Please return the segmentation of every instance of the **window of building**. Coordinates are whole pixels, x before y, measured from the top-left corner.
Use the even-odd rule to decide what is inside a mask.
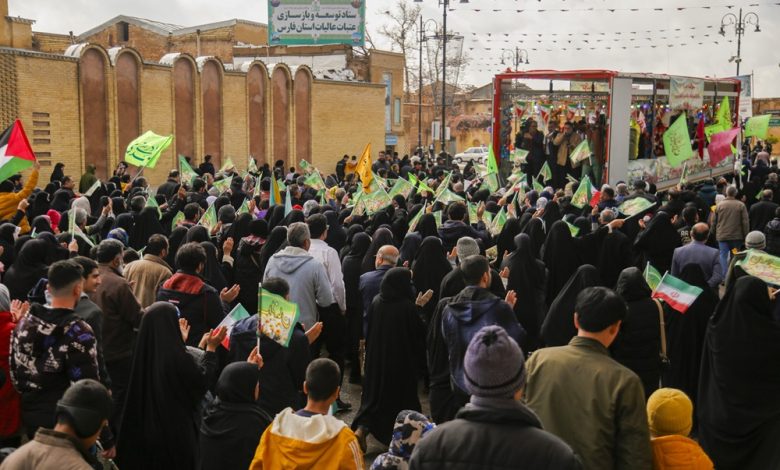
[[[394,116],[393,121],[394,125],[400,125],[401,123],[401,99],[399,98],[394,98]]]
[[[117,25],[117,32],[119,42],[125,42],[129,41],[129,24],[126,22],[119,22]]]

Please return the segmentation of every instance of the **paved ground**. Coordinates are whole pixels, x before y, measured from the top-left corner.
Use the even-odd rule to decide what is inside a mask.
[[[353,408],[351,411],[337,414],[337,417],[350,425],[355,417],[360,406],[362,390],[361,385],[350,384],[348,380],[349,374],[349,366],[346,366],[347,370],[342,388],[341,399],[351,404]],[[367,450],[365,458],[366,468],[370,468],[371,464],[377,455],[387,451],[387,447],[369,435],[367,442]],[[420,400],[423,408],[423,412],[426,416],[430,416],[430,408],[427,394],[420,388]]]

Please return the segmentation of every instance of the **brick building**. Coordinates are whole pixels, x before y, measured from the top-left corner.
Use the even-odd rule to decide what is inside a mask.
[[[7,0],[0,0],[0,125],[7,126],[17,117],[22,120],[43,168],[43,179],[58,161],[66,164],[66,174],[80,175],[87,164],[95,164],[103,178],[122,160],[128,143],[146,130],[175,137],[173,145],[165,152],[156,168],[144,170],[154,185],[164,180],[168,170],[176,166],[176,154],[190,155],[197,164],[205,154],[213,155],[216,166],[228,156],[242,169],[252,154],[261,163],[283,160],[290,166],[304,158],[329,173],[342,154],[358,154],[369,141],[377,152],[385,142],[406,147],[400,106],[404,60],[399,54],[372,50],[362,54],[346,46],[267,46],[267,25],[236,19],[189,28],[121,15],[80,35],[34,32],[32,20],[8,17]]]

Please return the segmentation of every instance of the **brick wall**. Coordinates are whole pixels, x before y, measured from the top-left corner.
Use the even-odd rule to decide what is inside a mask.
[[[160,135],[169,135],[174,134],[174,120],[172,76],[172,69],[166,67],[145,65],[141,72],[141,132],[151,130]],[[144,174],[151,183],[156,184],[165,181],[169,171],[178,165],[175,152],[175,142],[162,154],[155,168],[144,170]],[[125,149],[120,149],[120,158],[122,158],[121,153]]]
[[[118,33],[118,29],[116,25],[110,26],[88,37],[80,39],[80,42],[84,42],[100,45],[107,49],[117,46],[127,46],[136,49],[145,60],[156,62],[165,54],[169,51],[168,38],[157,34],[144,28],[129,24],[129,40],[126,42],[119,41]]]
[[[384,145],[384,104],[385,90],[384,86],[315,80],[312,87],[312,120],[313,164],[326,174],[335,173],[335,166],[344,154],[359,156],[367,143],[371,142],[374,158]],[[352,106],[351,103],[359,103],[359,106]]]
[[[223,80],[223,143],[224,155],[232,160],[239,170],[247,169],[249,151],[246,85],[246,75],[242,73],[225,73]]]
[[[36,32],[33,33],[33,49],[41,52],[63,54],[65,51],[72,43],[71,39],[69,35]]]
[[[65,173],[78,178],[83,171],[81,143],[81,126],[77,69],[79,64],[74,60],[57,59],[27,55],[3,55],[5,61],[9,57],[15,61],[17,78],[18,116],[22,121],[31,143],[42,164],[40,182],[48,181],[55,162],[63,162],[66,166]]]

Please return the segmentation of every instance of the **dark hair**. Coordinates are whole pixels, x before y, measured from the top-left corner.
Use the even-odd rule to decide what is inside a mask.
[[[138,195],[131,198],[130,203],[130,207],[131,211],[135,212],[139,212],[145,207],[146,203],[146,197]]]
[[[134,261],[140,260],[141,257],[139,253],[135,250],[131,248],[128,248],[124,250],[123,255],[123,262],[124,264],[128,264]]]
[[[175,257],[175,263],[177,268],[184,271],[195,272],[201,264],[205,264],[206,260],[206,253],[204,248],[197,242],[190,242],[179,247]]]
[[[448,210],[448,217],[450,220],[463,221],[467,213],[466,205],[460,202],[455,203],[451,204]]]
[[[477,285],[485,273],[489,272],[489,263],[486,257],[479,255],[473,255],[465,258],[460,264],[460,268],[464,280],[468,286],[472,286]]]
[[[307,223],[309,227],[310,235],[311,239],[317,239],[321,237],[327,230],[328,226],[326,217],[321,214],[315,214],[308,217]]]
[[[333,360],[326,358],[319,358],[314,360],[308,365],[305,375],[305,380],[307,388],[308,398],[314,401],[319,402],[325,401],[335,393],[339,386],[341,379],[341,373],[338,365]]]
[[[202,189],[206,187],[206,183],[204,179],[197,177],[198,178],[194,178],[192,184],[192,188],[193,192],[198,192]]]
[[[153,234],[149,239],[147,243],[145,253],[158,256],[162,253],[163,250],[167,249],[169,245],[167,239],[164,235],[160,234]]]
[[[682,212],[682,217],[686,225],[690,226],[692,227],[696,222],[696,217],[698,213],[698,209],[694,206],[690,206],[684,208]]]
[[[170,178],[174,178],[179,176],[179,171],[175,169],[172,169],[169,173],[168,177]]]
[[[84,256],[78,256],[71,259],[71,260],[78,264],[82,269],[82,275],[85,280],[93,271],[98,269],[98,264],[94,260]]]
[[[602,191],[607,197],[611,199],[615,197],[615,190],[611,187],[605,187]]]
[[[107,239],[100,242],[97,246],[97,254],[96,258],[99,263],[109,263],[115,259],[115,258],[123,253],[124,245],[120,241],[113,239]]]
[[[263,280],[262,284],[262,288],[271,293],[282,297],[286,297],[289,293],[290,288],[288,283],[285,279],[277,277],[270,277]]]
[[[207,154],[207,155],[204,156],[204,160],[205,162],[209,162],[211,160],[212,156]]]
[[[183,214],[186,220],[193,221],[199,214],[201,208],[199,204],[194,202],[186,204],[183,210]]]
[[[78,263],[71,260],[62,260],[54,263],[49,267],[47,275],[48,279],[48,285],[52,292],[72,286],[75,282],[81,282],[83,278],[82,273],[82,268]]]
[[[591,287],[586,288],[577,295],[575,303],[575,311],[578,316],[580,328],[588,332],[597,333],[602,331],[619,321],[625,318],[627,311],[627,306],[623,298],[612,290],[604,287]]]

